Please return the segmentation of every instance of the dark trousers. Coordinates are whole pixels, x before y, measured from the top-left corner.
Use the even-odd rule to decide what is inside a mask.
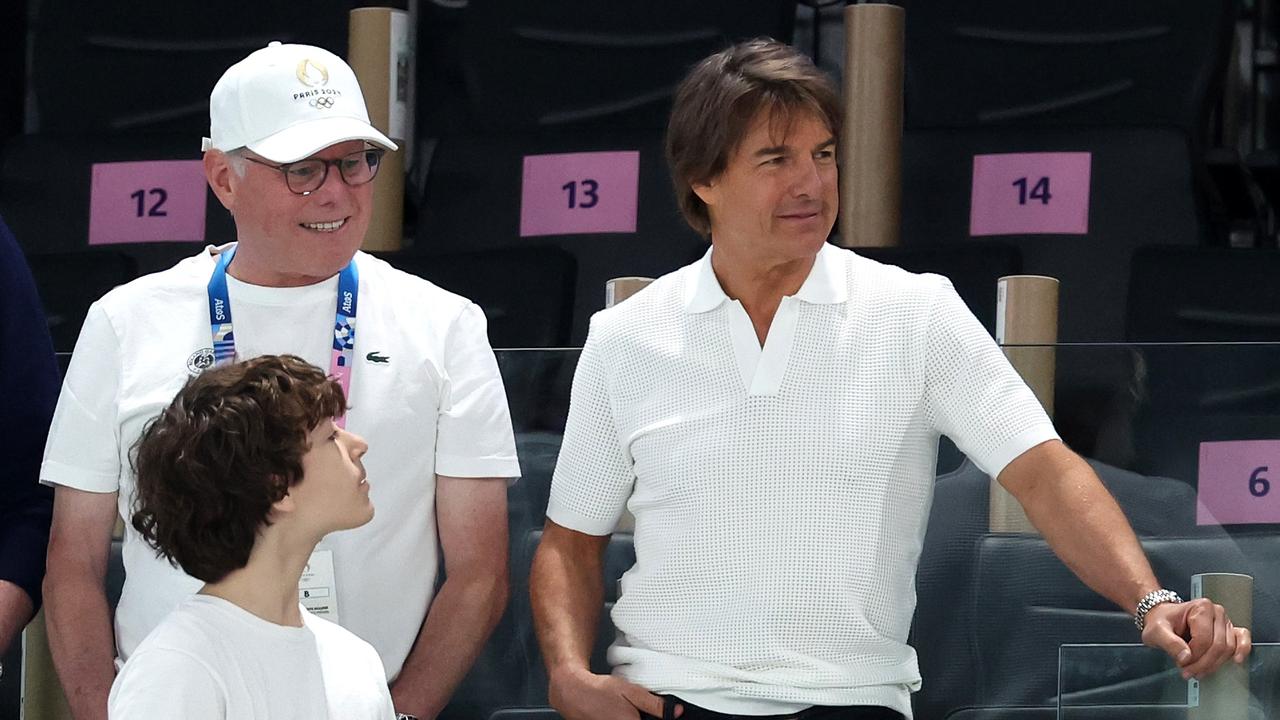
[[[903,720],[903,716],[895,710],[877,706],[814,706],[795,713],[781,715],[759,716],[736,715],[720,713],[696,706],[670,695],[664,695],[664,715],[660,718],[641,713],[642,720],[676,720],[674,710],[677,703],[684,708],[678,720]]]

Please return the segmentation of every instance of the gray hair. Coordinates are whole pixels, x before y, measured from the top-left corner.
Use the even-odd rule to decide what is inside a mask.
[[[239,178],[243,178],[247,171],[247,165],[248,161],[246,155],[247,148],[241,147],[226,151],[224,151],[224,155],[228,158],[228,163],[235,175]]]

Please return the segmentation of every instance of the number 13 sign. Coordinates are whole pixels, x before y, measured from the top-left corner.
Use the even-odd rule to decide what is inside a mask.
[[[207,188],[202,162],[198,160],[174,160],[168,161],[100,163],[93,164],[91,181],[89,245],[143,242],[202,242],[205,238],[205,223]]]
[[[1091,154],[1087,152],[1045,152],[974,155],[970,231],[971,236],[1018,234],[1087,234],[1090,190]]]
[[[520,236],[532,236],[589,233],[632,233],[636,232],[638,193],[639,156],[638,151],[619,151],[533,155],[524,157],[520,220]]]

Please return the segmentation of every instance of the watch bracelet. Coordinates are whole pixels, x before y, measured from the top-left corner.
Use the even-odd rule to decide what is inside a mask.
[[[1135,625],[1140,631],[1144,630],[1146,617],[1149,611],[1159,604],[1170,603],[1179,603],[1183,602],[1182,598],[1174,591],[1166,589],[1160,589],[1148,593],[1141,599],[1137,605],[1134,618]]]

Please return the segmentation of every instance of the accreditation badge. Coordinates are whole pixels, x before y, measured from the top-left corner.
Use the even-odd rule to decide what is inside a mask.
[[[299,581],[299,602],[312,614],[335,623],[339,622],[338,604],[336,592],[336,579],[333,562],[333,554],[331,550],[314,550]]]

